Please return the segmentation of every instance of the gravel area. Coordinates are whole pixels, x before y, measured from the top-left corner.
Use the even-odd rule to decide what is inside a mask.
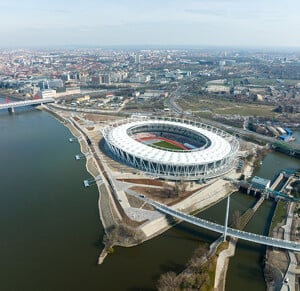
[[[106,230],[110,230],[115,224],[115,220],[111,210],[110,201],[110,196],[104,184],[102,184],[99,188],[100,193],[99,206],[101,213],[101,217],[103,225],[104,226]]]
[[[146,179],[116,179],[119,181],[135,184],[149,185],[154,186],[164,186],[168,187],[169,185],[166,183],[160,180]]]
[[[163,217],[165,216],[156,211],[151,211],[143,209],[138,208],[134,208],[130,207],[131,208],[126,208],[124,209],[127,216],[136,221],[142,222],[143,221],[153,220],[159,218]]]

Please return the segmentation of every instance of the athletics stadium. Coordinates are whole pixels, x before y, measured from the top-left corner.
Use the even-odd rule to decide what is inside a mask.
[[[209,179],[223,175],[228,172],[235,166],[237,153],[239,149],[239,144],[236,138],[228,133],[215,127],[199,122],[177,118],[173,118],[140,117],[116,121],[108,124],[102,129],[102,133],[105,140],[106,144],[114,159],[131,167],[136,168],[158,178],[162,178],[170,180],[190,180]]]

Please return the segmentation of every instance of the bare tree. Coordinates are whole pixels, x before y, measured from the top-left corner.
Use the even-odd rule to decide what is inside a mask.
[[[176,197],[178,197],[180,193],[180,188],[178,182],[175,182],[175,185],[173,187],[173,195]]]
[[[199,245],[195,250],[193,254],[193,256],[200,257],[206,256],[204,257],[206,257],[208,253],[208,245],[205,243],[203,243]]]
[[[271,282],[274,281],[275,277],[275,273],[274,268],[273,268],[268,264],[266,264],[264,269],[264,273],[265,279],[267,282]]]
[[[241,230],[242,228],[241,214],[240,211],[239,212],[238,210],[234,212],[232,218],[232,226],[237,229]]]
[[[191,268],[193,272],[198,272],[200,271],[203,264],[207,261],[208,249],[207,244],[202,244],[194,251],[193,255],[187,264],[187,267]]]
[[[177,277],[176,273],[172,272],[168,272],[166,273],[161,275],[158,282],[158,286],[157,287],[159,291],[179,291],[180,289],[180,285],[181,281],[179,277]]]
[[[207,272],[204,272],[196,276],[195,282],[194,284],[198,291],[199,290],[203,290],[200,288],[203,288],[205,284],[207,284],[209,281],[209,276]]]
[[[180,182],[175,182],[174,186],[172,188],[172,196],[175,197],[181,197],[185,192],[187,187],[187,183],[186,183],[182,180],[178,181]]]
[[[180,196],[181,195],[183,195],[186,191],[187,187],[187,183],[182,180],[184,179],[181,179],[179,183]]]

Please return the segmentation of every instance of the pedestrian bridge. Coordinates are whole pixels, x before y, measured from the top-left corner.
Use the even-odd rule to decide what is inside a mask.
[[[276,247],[288,250],[300,252],[300,243],[264,236],[239,230],[228,227],[226,231],[227,231],[227,235],[238,238],[244,240],[252,242],[269,246]],[[223,234],[225,233],[225,226],[196,217],[176,210],[147,198],[142,199],[146,201],[158,210],[164,213],[172,216],[179,219],[192,224],[209,230]]]
[[[40,98],[42,99],[37,99],[31,100],[21,101],[6,103],[0,104],[0,110],[3,109],[7,109],[13,112],[14,111],[13,109],[17,107],[22,107],[36,105],[48,103],[52,103],[56,101],[52,98]]]

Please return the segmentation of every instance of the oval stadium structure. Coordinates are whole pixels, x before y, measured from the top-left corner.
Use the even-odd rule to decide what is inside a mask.
[[[222,175],[231,170],[235,164],[236,156],[239,149],[239,144],[236,138],[224,131],[212,126],[203,123],[177,118],[162,118],[147,117],[143,118],[134,118],[118,121],[111,123],[102,129],[103,136],[110,151],[117,160],[137,169],[141,170],[156,177],[173,180],[191,180],[208,179]]]

